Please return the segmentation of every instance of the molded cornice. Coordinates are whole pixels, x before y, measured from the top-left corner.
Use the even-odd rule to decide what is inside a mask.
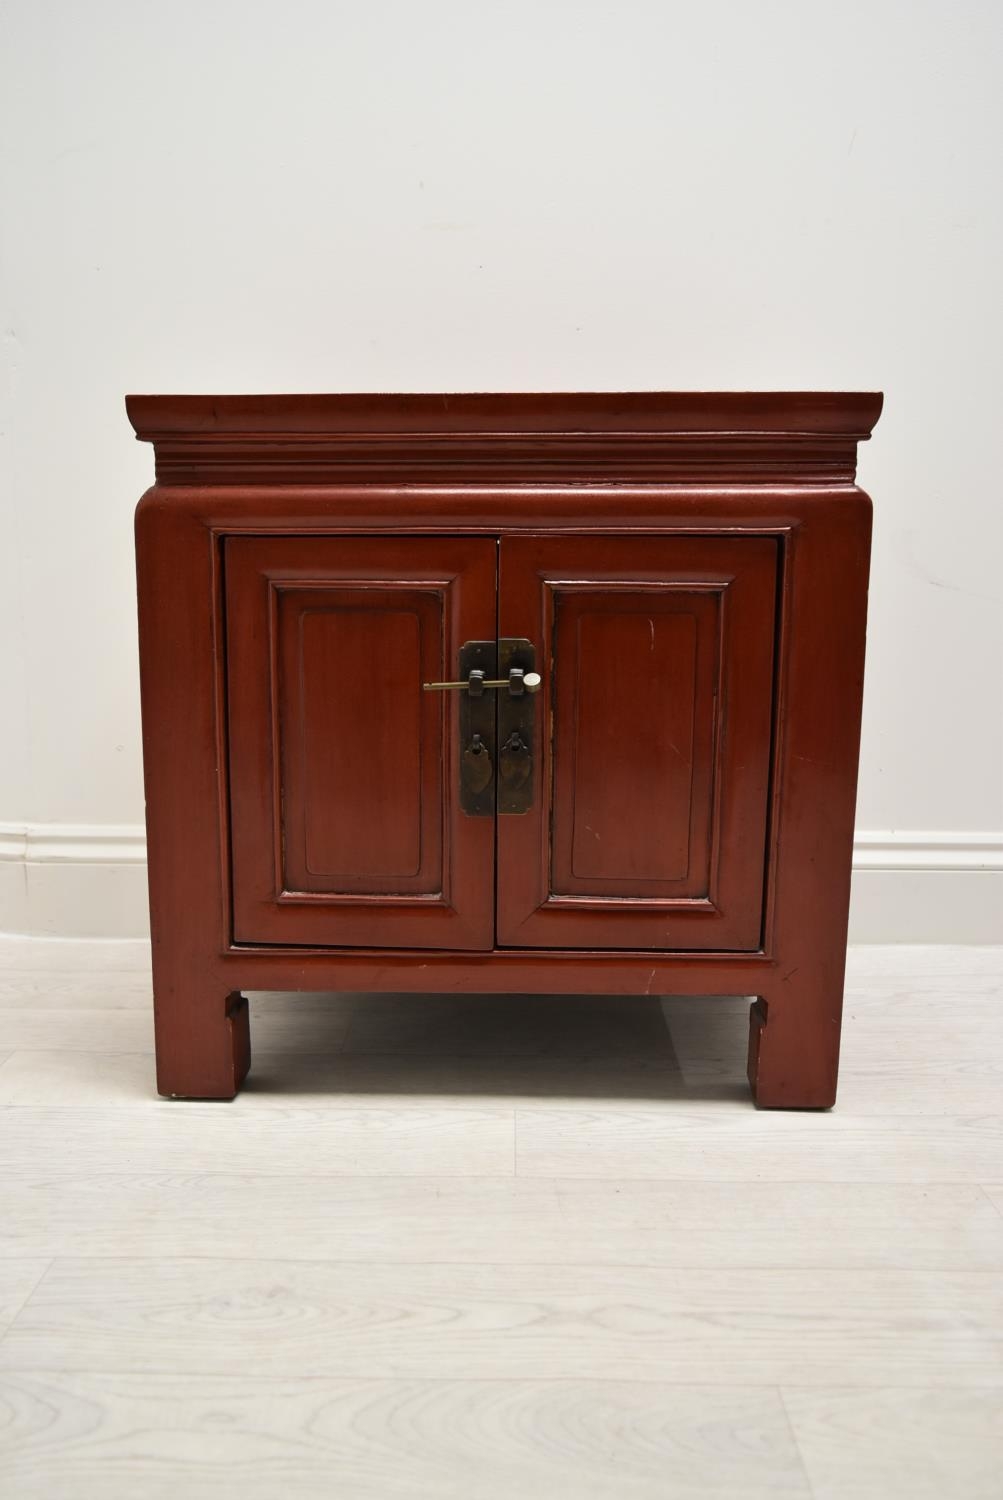
[[[158,481],[179,484],[418,482],[607,482],[853,483],[857,443],[867,439],[881,411],[883,396],[872,393],[655,393],[230,396],[128,396],[127,411],[139,438],[154,443]]]

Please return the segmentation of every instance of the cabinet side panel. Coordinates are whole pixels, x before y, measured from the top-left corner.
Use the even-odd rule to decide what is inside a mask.
[[[771,900],[767,915],[765,945],[778,962],[778,975],[760,987],[750,1046],[750,1079],[760,1105],[827,1108],[834,1102],[837,1080],[862,697],[871,521],[870,499],[860,491],[805,502],[787,548],[782,608],[776,762],[771,843]]]
[[[136,517],[138,606],[157,1075],[161,1094],[210,1098],[232,1098],[248,1068],[247,1012],[219,964],[229,940],[225,841],[225,741],[220,672],[222,647],[219,551],[215,537],[188,505],[156,486],[141,500]]]

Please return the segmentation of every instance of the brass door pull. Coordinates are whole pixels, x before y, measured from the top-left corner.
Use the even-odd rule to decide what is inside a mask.
[[[478,697],[487,689],[508,688],[511,696],[516,697],[521,696],[525,693],[535,693],[540,688],[542,679],[539,673],[532,671],[525,671],[521,668],[513,667],[506,678],[488,679],[482,669],[472,669],[466,680],[434,682],[423,683],[423,691],[465,690],[473,697]]]
[[[463,752],[461,772],[464,788],[470,796],[477,797],[489,787],[494,777],[494,770],[491,754],[487,745],[478,732],[474,732],[470,743]]]

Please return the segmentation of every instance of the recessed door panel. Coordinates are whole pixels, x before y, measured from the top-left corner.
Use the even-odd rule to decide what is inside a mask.
[[[458,705],[452,697],[422,692],[422,684],[449,672],[464,639],[494,635],[497,545],[488,539],[320,538],[233,538],[226,542],[227,640],[234,929],[237,941],[332,945],[486,947],[493,942],[493,819],[469,819],[457,805]]]
[[[574,661],[576,671],[554,674],[555,720],[563,728],[553,744],[553,890],[554,894],[697,895],[706,892],[709,867],[709,775],[712,758],[717,668],[718,594],[676,590],[657,584],[621,593],[608,587],[559,590],[555,601],[554,660]],[[634,662],[642,680],[622,666]]]
[[[435,890],[441,882],[441,834],[442,790],[437,765],[429,767],[429,752],[437,750],[441,716],[421,696],[422,667],[435,667],[441,646],[441,601],[425,592],[325,586],[320,590],[278,589],[278,626],[281,653],[279,727],[281,781],[284,793],[285,880],[294,889],[376,895]]]
[[[539,642],[544,682],[538,707],[537,782],[532,810],[522,818],[498,817],[498,938],[503,945],[584,948],[757,948],[762,927],[778,543],[765,537],[505,537],[501,546],[500,629]]]

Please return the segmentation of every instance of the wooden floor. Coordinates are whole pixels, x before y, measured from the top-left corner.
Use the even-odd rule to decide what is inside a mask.
[[[636,1497],[998,1500],[1003,1493],[1003,1002],[1000,949],[858,949],[851,956],[840,1102],[830,1115],[756,1113],[744,1082],[747,1003],[733,1000],[253,996],[254,1065],[247,1090],[234,1105],[168,1103],[154,1096],[148,976],[139,946],[8,941],[0,943],[0,1487],[4,1500],[220,1500],[393,1500],[632,1500]]]

